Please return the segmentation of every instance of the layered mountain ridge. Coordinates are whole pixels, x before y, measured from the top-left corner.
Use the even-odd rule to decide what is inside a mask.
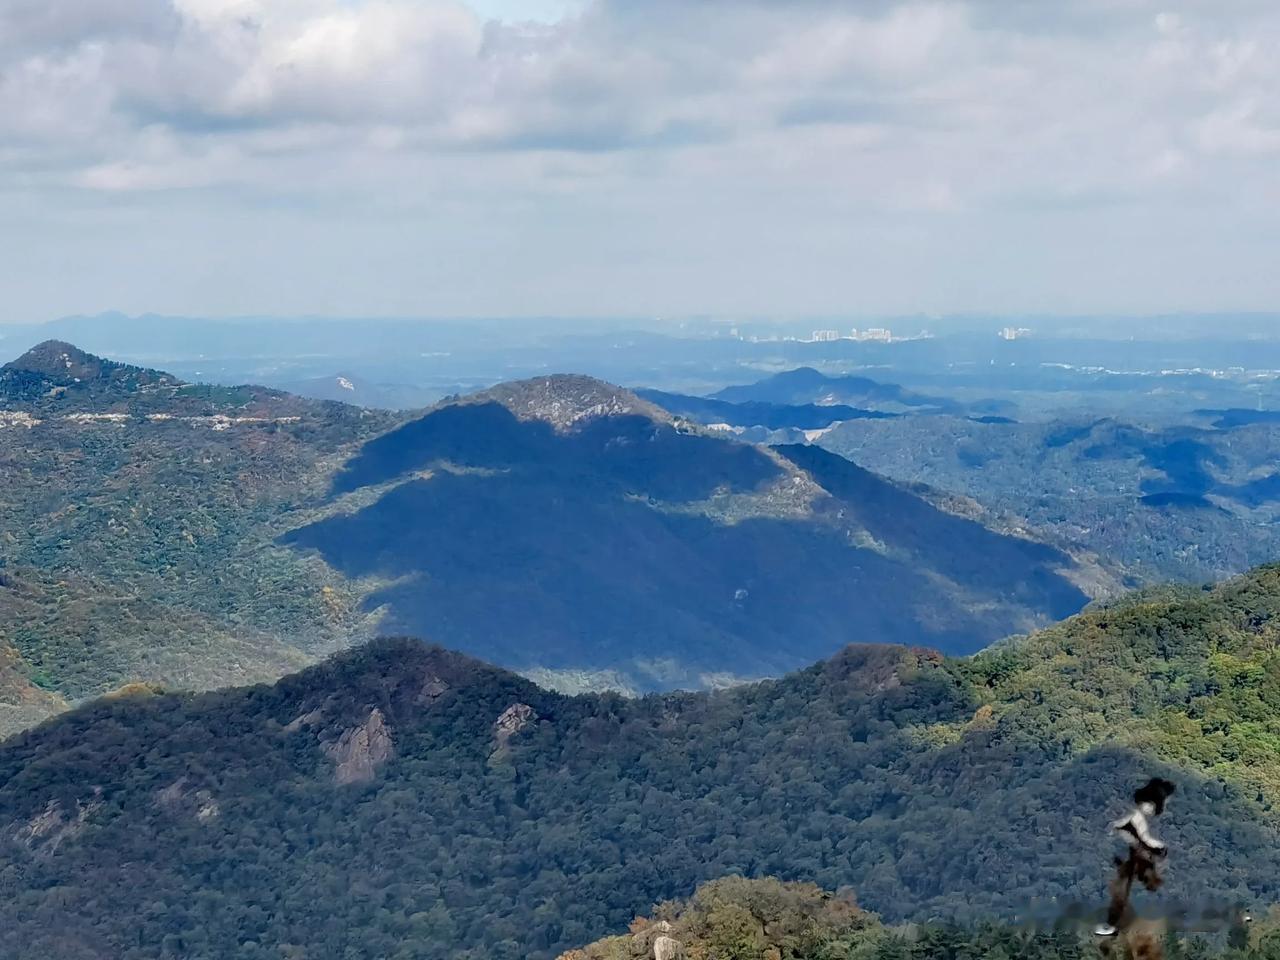
[[[182,689],[271,679],[327,653],[386,631],[425,635],[573,690],[602,683],[633,691],[717,685],[793,669],[852,641],[904,641],[964,652],[1074,612],[1097,590],[1098,572],[1062,552],[986,529],[978,511],[957,517],[935,492],[894,485],[836,458],[790,448],[767,449],[713,436],[629,391],[584,376],[560,375],[507,384],[438,405],[413,419],[301,398],[266,388],[185,384],[173,376],[91,356],[66,343],[51,340],[6,366],[0,378],[0,473],[14,523],[0,549],[7,574],[0,628],[30,689],[0,693],[0,736],[66,704],[138,682]]]

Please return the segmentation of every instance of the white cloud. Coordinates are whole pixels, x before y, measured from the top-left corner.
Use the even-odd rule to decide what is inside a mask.
[[[1171,218],[1210,202],[1249,218],[1276,214],[1280,150],[1280,61],[1266,54],[1280,43],[1280,8],[1258,0],[1232,0],[1178,14],[1148,0],[1066,0],[1053,4],[895,0],[611,0],[543,5],[535,22],[490,19],[519,5],[445,0],[9,0],[0,9],[0,189],[46,191],[47,202],[75,210],[87,194],[154,196],[157,191],[209,192],[211,206],[225,209],[229,189],[251,204],[275,196],[325,217],[351,203],[370,209],[449,209],[458,217],[491,216],[496,204],[571,217],[613,216],[644,235],[657,213],[738,220],[756,206],[784,218],[780,226],[841,239],[841,217],[940,218],[1003,244],[1011,210],[1129,208]]]
[[[0,70],[4,136],[84,141],[88,152],[127,152],[131,135],[158,123],[196,137],[240,137],[250,128],[307,124],[383,129],[381,140],[438,148],[621,149],[725,140],[792,122],[872,124],[910,147],[925,124],[962,152],[989,153],[992,139],[1016,134],[1026,147],[1106,142],[1123,150],[1134,125],[1162,124],[1171,139],[1155,151],[1198,145],[1205,150],[1270,151],[1271,127],[1251,104],[1275,87],[1277,66],[1258,52],[1280,27],[1275,17],[1258,12],[1246,38],[1214,22],[1195,24],[1139,3],[1105,35],[1029,30],[1025,23],[1003,23],[980,5],[925,3],[866,5],[828,3],[652,4],[648,14],[625,3],[605,3],[553,25],[487,23],[467,6],[445,0],[192,0],[109,4],[28,2],[8,13],[11,42]]]

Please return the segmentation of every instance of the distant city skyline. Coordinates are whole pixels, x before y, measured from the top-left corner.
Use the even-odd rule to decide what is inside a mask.
[[[583,0],[18,0],[0,8],[0,271],[7,323],[113,310],[198,315],[847,317],[983,314],[1016,322],[1020,316],[1280,311],[1280,60],[1280,7],[1236,0],[1176,13],[1149,0],[1031,5],[994,2]]]

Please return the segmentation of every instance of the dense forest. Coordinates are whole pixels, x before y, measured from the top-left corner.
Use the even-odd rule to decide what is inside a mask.
[[[275,679],[361,636],[366,617],[357,607],[363,593],[315,560],[274,544],[279,533],[319,515],[332,473],[357,445],[393,425],[398,418],[338,404],[305,400],[265,388],[191,385],[163,373],[97,358],[64,343],[45,343],[0,369],[0,499],[5,521],[0,537],[0,662],[0,668],[51,694],[43,699],[0,678],[0,738],[68,702],[99,695],[134,681],[197,689]]]
[[[269,686],[194,695],[157,695],[145,689],[85,707],[0,745],[0,955],[18,958],[279,958],[549,958],[625,926],[656,901],[689,895],[699,883],[732,874],[848,887],[885,922],[1017,917],[1052,898],[1091,909],[1102,900],[1112,847],[1106,828],[1137,782],[1154,773],[1175,779],[1180,791],[1159,827],[1173,847],[1166,901],[1268,904],[1280,899],[1280,838],[1273,809],[1280,777],[1279,569],[1269,568],[1216,588],[1139,596],[966,661],[898,647],[858,646],[787,678],[709,694],[565,697],[465,657],[409,640],[379,641]]]

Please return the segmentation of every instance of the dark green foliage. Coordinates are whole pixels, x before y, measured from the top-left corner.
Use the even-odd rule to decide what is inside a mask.
[[[1162,735],[1177,711],[1218,724],[1224,711],[1252,712],[1259,724],[1280,712],[1271,626],[1280,603],[1280,571],[1266,570],[1217,590],[1118,605],[967,663],[891,647],[859,647],[784,679],[712,694],[562,697],[463,657],[409,641],[379,642],[270,686],[194,696],[133,697],[84,708],[0,746],[0,956],[101,956],[198,960],[244,955],[332,958],[553,958],[561,950],[622,928],[649,905],[726,874],[812,881],[831,891],[848,886],[887,921],[1030,915],[1050,900],[1101,907],[1112,844],[1105,827],[1146,776],[1168,775],[1180,789],[1158,828],[1174,849],[1163,897],[1172,902],[1271,902],[1280,896],[1280,835],[1249,770],[1280,768],[1260,734],[1250,769],[1230,763],[1231,737],[1204,736],[1200,752],[1181,753],[1177,737]],[[365,783],[337,784],[334,764],[374,728],[388,731],[392,754]],[[939,931],[923,955],[918,940],[884,946],[884,957],[962,957],[966,933]],[[982,935],[996,957],[1051,944],[1010,931]],[[503,715],[528,718],[500,737],[494,723]]]
[[[316,650],[331,650],[356,633],[355,591],[318,563],[272,544],[279,531],[316,516],[333,471],[350,449],[396,422],[392,417],[250,387],[232,388],[186,386],[172,376],[90,356],[66,344],[49,342],[0,370],[0,495],[5,521],[0,536],[0,636],[15,652],[10,669],[71,700],[95,696],[136,679],[197,688],[275,678],[312,660]],[[20,703],[12,685],[0,685],[0,737],[31,721],[37,704],[27,697]]]

